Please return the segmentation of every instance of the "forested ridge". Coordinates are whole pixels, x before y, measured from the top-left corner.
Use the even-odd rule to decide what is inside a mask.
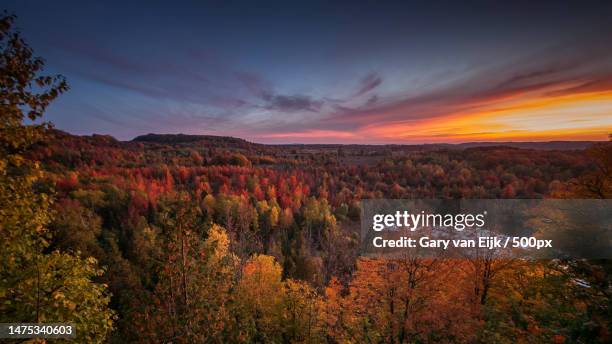
[[[360,200],[372,198],[431,199],[484,198],[610,198],[612,191],[612,142],[601,142],[579,150],[540,150],[501,146],[471,147],[383,145],[263,145],[226,137],[151,134],[126,143],[105,135],[76,136],[28,121],[40,119],[47,105],[69,87],[61,76],[41,76],[43,63],[11,28],[14,17],[6,16],[0,22],[2,49],[0,81],[2,102],[0,184],[1,235],[0,322],[74,322],[77,326],[77,342],[120,343],[500,343],[608,343],[611,339],[610,262],[578,260],[535,261],[486,258],[473,260],[429,259],[369,259],[358,256]]]
[[[56,216],[50,227],[54,233],[54,248],[96,257],[107,270],[99,280],[109,285],[113,308],[119,313],[114,336],[135,341],[210,341],[407,342],[444,342],[537,341],[607,341],[609,325],[608,270],[600,265],[578,264],[576,275],[558,262],[513,262],[511,267],[495,261],[488,266],[494,273],[483,279],[485,263],[409,259],[392,263],[358,258],[360,200],[367,198],[597,198],[601,196],[586,187],[600,173],[602,159],[609,153],[610,145],[602,142],[586,150],[534,150],[499,146],[458,149],[407,146],[263,145],[229,138],[168,135],[122,143],[108,136],[76,136],[54,130],[49,140],[32,150],[31,158],[39,161],[46,174],[41,185],[54,190]],[[600,285],[602,292],[579,287],[571,281],[578,277]],[[224,258],[212,261],[211,254]]]

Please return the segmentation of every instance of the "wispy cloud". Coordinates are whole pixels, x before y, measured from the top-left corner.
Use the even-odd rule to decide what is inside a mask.
[[[375,73],[371,73],[366,76],[360,80],[358,90],[355,92],[354,97],[360,96],[371,91],[380,85],[383,81],[382,77]]]
[[[73,66],[73,72],[89,81],[158,101],[163,100],[177,104],[164,115],[157,110],[148,116],[158,122],[160,132],[181,128],[187,131],[205,130],[209,133],[226,127],[228,135],[248,135],[264,140],[294,140],[303,142],[344,140],[348,142],[361,141],[364,137],[382,142],[414,140],[463,140],[483,138],[537,137],[545,130],[521,125],[520,117],[547,116],[551,110],[567,121],[544,121],[573,138],[578,134],[563,127],[570,119],[575,122],[577,116],[588,116],[583,132],[602,134],[593,125],[604,125],[603,131],[609,130],[612,125],[601,118],[601,108],[612,109],[610,98],[594,100],[597,93],[612,91],[612,62],[609,58],[612,48],[603,48],[601,38],[582,42],[555,46],[511,61],[501,60],[474,67],[462,76],[441,75],[435,87],[421,91],[417,88],[404,92],[399,88],[394,89],[382,73],[370,72],[356,82],[349,82],[322,97],[311,94],[286,92],[258,71],[243,69],[211,53],[192,49],[176,52],[172,61],[152,58],[141,60],[87,43],[58,45],[68,54],[80,56],[81,65]],[[558,103],[579,112],[581,107],[592,114],[564,113]],[[111,123],[112,115],[97,111],[93,116]],[[242,123],[249,123],[250,131],[230,129]],[[568,100],[568,96],[586,94],[586,98]],[[553,136],[554,127],[545,132]]]
[[[292,112],[303,111],[318,112],[321,108],[324,102],[320,100],[315,100],[308,96],[304,95],[282,95],[266,94],[262,97],[266,103],[265,108],[269,110],[274,110],[282,112]]]

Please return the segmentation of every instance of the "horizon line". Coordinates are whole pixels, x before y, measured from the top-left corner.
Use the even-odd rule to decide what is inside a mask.
[[[248,143],[275,146],[290,145],[294,146],[303,145],[330,145],[353,146],[424,146],[447,145],[456,146],[470,144],[505,144],[538,143],[542,144],[549,143],[593,143],[608,142],[611,140],[574,140],[570,139],[560,140],[553,140],[515,141],[511,140],[495,141],[473,141],[451,142],[442,141],[438,142],[400,142],[378,143],[360,143],[338,142],[315,142],[311,143],[295,142],[282,142],[278,143],[260,142],[243,137],[228,135],[202,134],[170,133],[149,133],[138,135],[126,140],[120,139],[111,134],[92,133],[90,134],[77,134],[69,132],[65,130],[55,128],[53,129],[70,135],[83,137],[102,136],[110,136],[115,140],[121,142],[135,142],[137,138],[149,135],[179,136],[194,137],[202,136],[207,137],[230,138],[242,140]]]

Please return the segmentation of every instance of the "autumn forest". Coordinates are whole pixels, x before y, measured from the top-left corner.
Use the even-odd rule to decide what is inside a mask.
[[[228,136],[149,134],[124,142],[107,135],[78,136],[56,129],[44,119],[45,108],[69,88],[68,79],[44,73],[44,63],[13,28],[15,18],[6,14],[0,20],[0,322],[70,322],[76,325],[78,343],[609,343],[612,339],[612,266],[608,260],[428,259],[407,256],[403,259],[365,258],[359,252],[361,199],[489,199],[592,198],[612,198],[612,142],[561,142],[546,144],[422,145],[259,144]]]

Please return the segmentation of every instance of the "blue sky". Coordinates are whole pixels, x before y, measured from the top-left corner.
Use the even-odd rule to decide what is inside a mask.
[[[37,54],[47,59],[47,72],[65,74],[72,88],[48,109],[48,117],[58,128],[77,134],[103,133],[125,140],[150,132],[231,135],[259,142],[344,142],[348,143],[431,142],[491,139],[602,139],[612,124],[605,116],[611,109],[612,64],[609,43],[612,25],[611,5],[604,2],[508,2],[409,2],[378,4],[374,2],[149,1],[145,2],[23,1],[8,1],[4,7],[18,16],[18,26]],[[540,112],[542,119],[562,118],[553,132],[537,125],[521,126],[521,117]],[[557,107],[533,109],[533,104],[553,101]],[[577,132],[566,128],[577,120],[587,123]],[[477,125],[500,112],[500,121]],[[507,114],[508,108],[521,108],[524,112]]]

